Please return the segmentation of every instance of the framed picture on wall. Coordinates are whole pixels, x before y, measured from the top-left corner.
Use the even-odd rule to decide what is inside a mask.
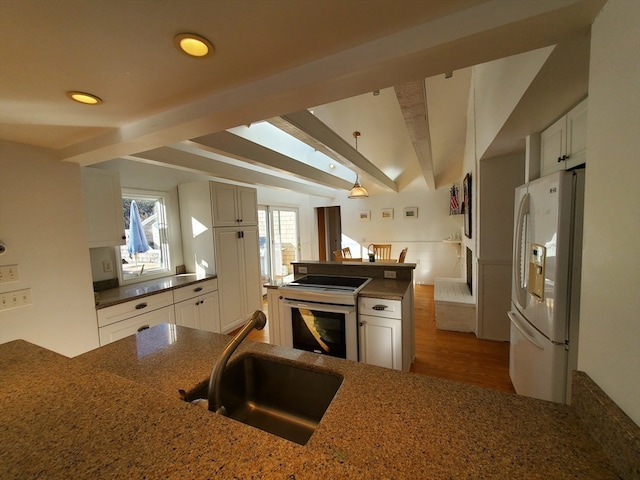
[[[385,208],[381,210],[381,218],[384,220],[392,220],[394,216],[394,210],[391,208]]]
[[[466,237],[472,238],[472,197],[471,186],[472,186],[470,173],[464,177],[463,186],[463,201],[462,206],[464,217],[464,232]]]
[[[404,210],[404,218],[407,219],[416,219],[418,215],[418,208],[416,207],[405,207]]]
[[[370,221],[370,210],[365,210],[367,211],[360,211],[359,218],[360,221]]]

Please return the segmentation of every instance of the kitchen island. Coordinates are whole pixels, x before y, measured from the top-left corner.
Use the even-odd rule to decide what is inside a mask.
[[[555,478],[618,478],[603,452],[583,428],[578,417],[570,407],[417,374],[396,371],[273,345],[245,341],[230,360],[247,353],[303,364],[308,368],[339,373],[345,379],[309,442],[304,447],[182,401],[178,389],[190,391],[207,381],[214,361],[231,337],[169,324],[162,324],[72,359],[67,358],[20,340],[0,345],[0,429],[3,446],[0,450],[0,478],[263,478],[267,479],[346,478]]]

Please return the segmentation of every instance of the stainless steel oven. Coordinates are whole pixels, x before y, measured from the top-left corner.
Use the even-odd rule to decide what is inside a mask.
[[[280,288],[280,313],[282,321],[282,345],[326,355],[358,361],[357,293],[372,279],[364,277],[351,277],[312,275],[306,275]]]

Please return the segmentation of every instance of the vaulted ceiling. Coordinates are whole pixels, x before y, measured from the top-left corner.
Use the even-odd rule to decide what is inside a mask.
[[[91,165],[117,158],[164,166],[230,180],[327,196],[349,189],[358,173],[372,193],[401,191],[410,188],[436,188],[459,176],[465,144],[467,108],[472,66],[551,45],[557,46],[487,150],[493,156],[522,150],[526,133],[541,130],[586,92],[588,73],[588,30],[605,0],[326,0],[322,2],[299,0],[182,0],[112,0],[108,2],[25,0],[0,1],[0,138],[50,149],[59,160]],[[189,31],[206,37],[215,45],[215,56],[195,60],[179,53],[172,43],[174,35]],[[102,105],[86,106],[71,102],[65,94],[69,90],[87,91],[104,99]],[[356,151],[353,131],[361,131]]]

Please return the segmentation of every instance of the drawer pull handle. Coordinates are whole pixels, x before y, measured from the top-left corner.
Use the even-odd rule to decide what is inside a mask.
[[[202,291],[203,288],[201,287],[196,287],[198,288],[194,288],[194,292],[198,292]]]
[[[136,304],[135,309],[137,309],[138,310],[146,308],[148,306],[147,303],[141,303],[137,305]]]
[[[137,329],[139,330],[136,331],[141,332],[145,330],[150,328],[150,326],[148,325],[144,325]]]
[[[371,308],[374,310],[381,311],[386,309],[387,307],[387,305],[383,305],[377,304],[379,305],[375,305]]]

